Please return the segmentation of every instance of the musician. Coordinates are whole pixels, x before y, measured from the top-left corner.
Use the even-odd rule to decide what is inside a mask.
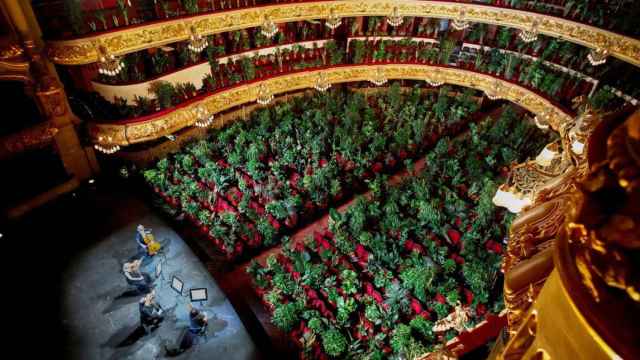
[[[148,294],[151,290],[152,285],[152,280],[150,275],[146,273],[140,271],[140,266],[142,262],[142,258],[131,262],[125,263],[123,266],[123,273],[128,284],[135,286],[138,291],[142,294]]]
[[[181,332],[176,342],[176,345],[172,346],[165,345],[165,349],[167,353],[167,356],[176,356],[184,352],[193,346],[198,336],[203,334],[206,332],[208,324],[208,318],[205,312],[194,307],[190,304],[188,304],[189,316],[190,324],[188,328]]]
[[[158,253],[161,247],[160,243],[156,241],[150,229],[146,229],[143,225],[138,225],[137,230],[136,236],[136,240],[138,247],[138,257],[143,258],[152,257]]]
[[[194,307],[190,304],[188,304],[190,320],[190,327],[189,329],[191,333],[197,335],[201,334],[206,331],[208,324],[208,318],[206,313]]]
[[[159,304],[155,300],[155,289],[141,299],[139,303],[140,320],[142,325],[145,329],[145,331],[149,331],[146,329],[154,329],[158,327],[160,323],[164,320],[163,310]]]
[[[143,225],[139,224],[137,227],[136,237],[136,241],[138,246],[138,254],[141,258],[147,255],[148,253],[148,246],[145,240],[145,236],[146,236],[148,232]]]

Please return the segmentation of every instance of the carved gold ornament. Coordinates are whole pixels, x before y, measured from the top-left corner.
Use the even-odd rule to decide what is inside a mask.
[[[261,89],[266,89],[272,95],[314,87],[321,72],[329,84],[363,81],[370,81],[381,68],[386,79],[402,79],[423,80],[431,78],[437,70],[439,79],[448,84],[464,86],[486,91],[495,87],[496,81],[500,81],[502,91],[501,98],[515,103],[535,114],[547,111],[549,123],[555,130],[559,124],[570,121],[572,117],[543,97],[521,86],[498,79],[491,76],[457,68],[448,68],[426,65],[389,64],[372,66],[360,65],[331,67],[313,71],[306,71],[274,77],[269,79],[228,89],[209,96],[201,100],[181,105],[168,113],[156,116],[149,116],[148,120],[133,121],[128,123],[92,124],[91,135],[94,142],[100,137],[110,137],[113,143],[124,146],[160,138],[194,124],[198,107],[202,106],[210,114],[215,114],[240,105],[257,101]],[[215,128],[223,126],[220,121],[214,121],[211,126]]]
[[[93,44],[99,39],[110,54],[119,55],[189,39],[190,33],[190,24],[196,27],[197,33],[203,36],[217,33],[262,26],[265,17],[276,23],[328,18],[332,12],[340,17],[371,16],[390,16],[396,7],[400,15],[407,17],[424,17],[457,19],[464,12],[464,21],[492,24],[517,28],[524,31],[530,31],[535,22],[537,33],[564,39],[594,49],[607,49],[610,55],[640,67],[640,40],[618,34],[592,26],[556,17],[526,11],[501,8],[488,5],[455,3],[441,1],[395,0],[375,0],[359,1],[337,0],[273,5],[256,8],[248,8],[189,17],[188,25],[183,18],[163,21],[71,40],[49,41],[48,46],[48,53],[51,60],[57,64],[78,65],[98,62],[99,53]]]
[[[5,48],[0,49],[0,60],[7,60],[22,56],[24,52],[23,48],[16,44],[11,44]]]

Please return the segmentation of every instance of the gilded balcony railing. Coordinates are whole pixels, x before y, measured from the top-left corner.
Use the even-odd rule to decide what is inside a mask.
[[[96,124],[91,125],[91,136],[95,143],[99,139],[110,139],[109,144],[124,146],[160,138],[194,124],[197,119],[197,109],[203,108],[210,114],[216,114],[243,104],[255,102],[258,98],[260,88],[265,88],[274,95],[302,89],[310,89],[315,86],[319,73],[323,73],[326,80],[329,84],[363,81],[370,81],[379,69],[383,69],[385,77],[389,79],[436,80],[449,84],[469,87],[484,91],[490,91],[497,82],[501,83],[501,98],[515,103],[535,114],[545,113],[551,127],[557,129],[560,124],[571,120],[571,115],[544,97],[519,85],[496,78],[492,76],[472,71],[446,67],[412,64],[386,64],[377,66],[363,65],[343,65],[295,72],[222,90],[213,94],[184,103],[173,109],[124,123]],[[214,121],[211,127],[220,127],[221,123]]]
[[[232,30],[263,26],[265,19],[278,23],[305,20],[326,19],[332,16],[346,17],[365,16],[391,16],[395,7],[400,17],[427,17],[445,19],[455,19],[463,12],[465,21],[509,26],[529,33],[534,32],[564,39],[608,54],[640,67],[640,40],[567,19],[528,11],[470,3],[408,0],[400,2],[393,0],[337,1],[320,1],[280,4],[205,14],[173,19],[127,27],[100,34],[84,36],[76,39],[49,41],[49,57],[56,63],[70,65],[88,64],[99,61],[100,49],[104,48],[108,54],[117,56],[135,51],[189,39],[193,28],[201,36]]]

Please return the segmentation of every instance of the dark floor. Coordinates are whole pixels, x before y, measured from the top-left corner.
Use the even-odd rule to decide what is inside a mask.
[[[200,305],[211,318],[207,339],[202,338],[195,347],[178,357],[184,359],[258,359],[258,351],[231,305],[206,269],[183,240],[133,192],[126,186],[103,185],[99,181],[33,212],[18,222],[2,226],[4,254],[11,254],[6,286],[16,300],[7,314],[16,334],[35,345],[44,344],[38,337],[46,336],[48,346],[22,347],[27,352],[45,352],[53,359],[155,359],[164,357],[164,345],[174,343],[188,324],[186,305],[189,299],[174,292],[168,284],[173,274],[185,280],[185,291],[192,287],[207,287],[210,301]],[[146,336],[139,327],[138,295],[132,296],[120,270],[123,262],[135,254],[135,227],[140,222],[152,228],[156,237],[164,245],[162,254],[145,264],[145,272],[153,273],[156,262],[162,262],[163,277],[156,280],[157,299],[166,311],[166,317],[161,326]]]

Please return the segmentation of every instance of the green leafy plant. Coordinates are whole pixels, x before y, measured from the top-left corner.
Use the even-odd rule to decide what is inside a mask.
[[[322,333],[322,345],[325,352],[330,356],[336,357],[342,354],[346,350],[347,346],[347,340],[341,332],[335,328],[330,328]]]
[[[300,318],[301,309],[299,304],[295,302],[292,302],[284,304],[277,304],[273,313],[272,322],[278,327],[284,331],[288,332],[292,330],[295,325],[296,325]]]

